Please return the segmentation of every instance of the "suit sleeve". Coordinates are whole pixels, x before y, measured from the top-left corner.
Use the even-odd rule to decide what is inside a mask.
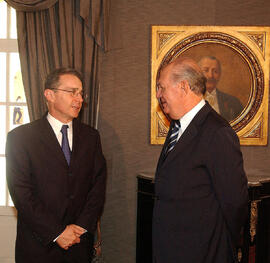
[[[215,192],[229,231],[233,241],[235,245],[238,241],[241,228],[247,218],[248,208],[248,200],[247,179],[243,167],[243,160],[238,138],[234,131],[229,127],[223,127],[216,131],[215,135],[213,137],[209,147],[211,152],[210,159],[211,166],[210,171]]]
[[[95,234],[96,226],[97,222],[100,217],[102,213],[105,200],[106,180],[107,175],[107,171],[106,162],[102,152],[100,137],[97,133],[97,138],[96,142],[94,158],[94,167],[92,176],[93,178],[93,184],[88,193],[86,202],[82,211],[77,219],[75,223],[90,232]]]
[[[31,157],[28,152],[26,146],[27,142],[24,140],[22,131],[21,133],[12,131],[7,135],[6,152],[6,171],[8,187],[15,206],[18,211],[18,216],[20,220],[20,223],[25,230],[30,232],[33,237],[44,245],[46,245],[53,241],[66,227],[60,223],[54,215],[42,202],[38,197],[34,181],[31,172]]]

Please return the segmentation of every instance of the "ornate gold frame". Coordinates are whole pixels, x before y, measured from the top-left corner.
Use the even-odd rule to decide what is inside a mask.
[[[204,26],[152,26],[152,47],[151,82],[151,144],[163,144],[169,127],[169,121],[162,111],[156,98],[156,80],[160,67],[170,62],[185,53],[192,53],[193,49],[200,50],[200,48],[209,49],[225,49],[232,54],[232,61],[235,55],[247,69],[248,75],[246,76],[250,81],[250,85],[246,85],[243,94],[247,98],[244,109],[238,117],[230,122],[232,128],[236,131],[242,145],[267,145],[268,130],[268,97],[269,75],[269,43],[269,37],[270,27],[250,27]]]

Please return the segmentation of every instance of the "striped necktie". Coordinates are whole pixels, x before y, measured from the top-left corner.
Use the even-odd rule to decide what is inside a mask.
[[[167,148],[166,154],[168,154],[174,147],[177,142],[177,140],[180,128],[181,128],[181,125],[179,120],[174,120],[173,123],[171,134],[169,138],[169,142]]]

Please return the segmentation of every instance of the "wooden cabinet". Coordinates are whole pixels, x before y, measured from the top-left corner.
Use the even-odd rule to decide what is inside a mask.
[[[242,237],[242,241],[238,249],[238,255],[239,263],[270,263],[270,179],[260,179],[259,177],[249,176],[249,216],[243,231]],[[140,173],[137,177],[137,229],[136,252],[136,263],[152,263],[152,216],[154,200],[154,185],[153,174]]]

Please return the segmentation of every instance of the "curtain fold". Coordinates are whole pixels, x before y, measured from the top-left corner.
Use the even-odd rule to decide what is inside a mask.
[[[94,36],[95,40],[98,45],[103,47],[104,51],[108,51],[108,42],[109,20],[109,1],[91,0],[92,1],[86,0],[81,0],[80,11],[80,15],[85,21],[86,26],[89,28],[90,33]]]
[[[46,9],[54,5],[58,0],[5,0],[8,4],[18,11],[30,12],[37,11],[41,10]]]
[[[71,67],[76,69],[82,73],[84,77],[84,90],[89,95],[81,114],[82,121],[94,126],[96,122],[99,85],[99,54],[107,47],[105,41],[108,37],[104,36],[105,32],[104,28],[105,22],[104,8],[108,7],[108,0],[61,0],[57,1],[49,0],[40,1],[6,0],[8,4],[13,4],[17,11],[17,20],[18,42],[23,81],[29,112],[30,120],[34,120],[40,118],[45,112],[47,108],[43,93],[44,82],[47,74],[57,67]],[[26,12],[26,8],[32,9]],[[47,3],[48,8],[45,7]]]

